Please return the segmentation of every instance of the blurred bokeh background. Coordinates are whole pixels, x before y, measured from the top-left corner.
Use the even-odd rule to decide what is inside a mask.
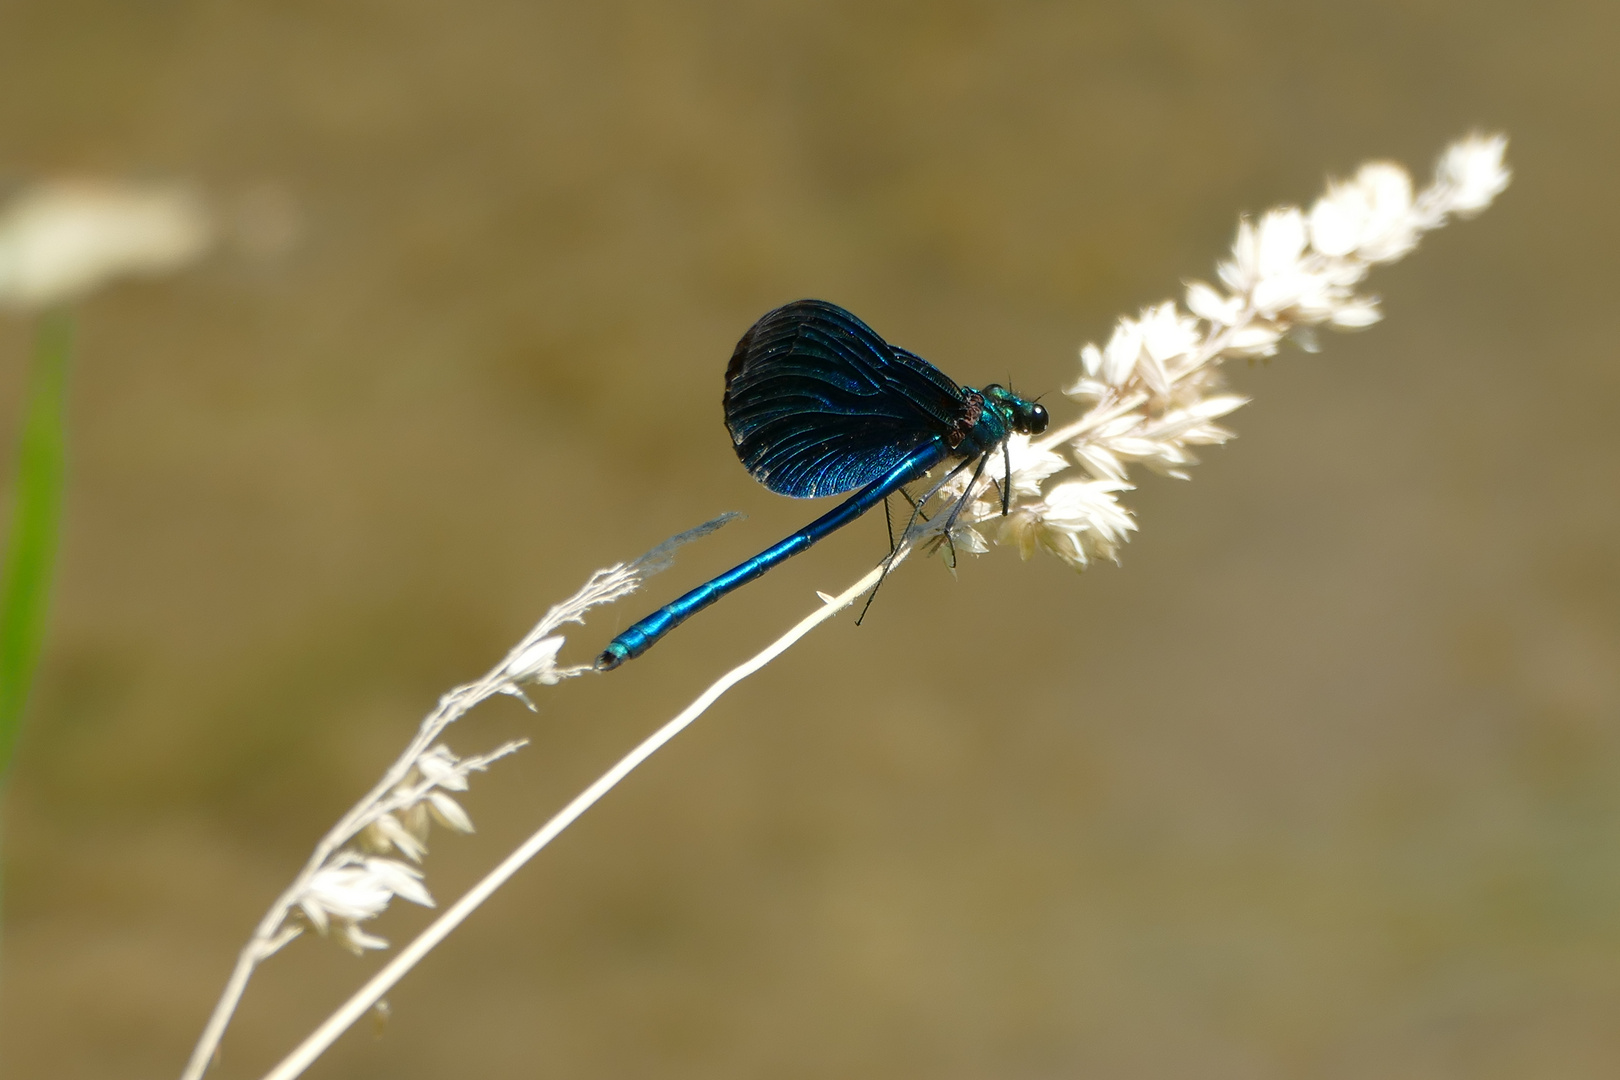
[[[83,304],[72,379],[72,479],[51,636],[7,799],[0,1063],[9,1077],[175,1076],[245,936],[327,826],[374,780],[442,690],[476,675],[587,574],[728,508],[749,514],[571,640],[581,660],[637,615],[807,521],[812,507],[768,494],[737,465],[720,424],[721,377],[734,340],[766,308],[807,294],[836,300],[959,379],[1054,392],[1116,318],[1211,273],[1241,212],[1307,200],[1368,157],[1403,159],[1422,180],[1443,144],[1475,127],[1509,132],[1516,183],[1482,219],[1449,227],[1373,280],[1388,321],[1233,375],[1255,400],[1187,484],[1148,477],[1130,499],[1142,527],[1122,561],[1077,576],[1050,558],[906,564],[860,628],[841,618],[740,688],[567,835],[390,996],[392,1022],[359,1027],[310,1071],[314,1077],[1596,1078],[1620,1073],[1620,388],[1611,315],[1620,285],[1615,4],[1181,2],[1160,4],[352,2],[13,0],[0,9],[0,183],[64,174],[189,180],[229,206],[266,208],[288,241],[256,254],[228,246],[180,277],[118,285]],[[427,883],[448,901],[643,733],[885,550],[875,517],[753,585],[621,672],[482,709],[448,739],[465,754],[524,733],[534,746],[493,769],[464,799],[481,831],[434,843]],[[241,1008],[216,1076],[256,1077],[379,964],[303,939],[264,968]],[[0,320],[0,442],[9,463],[32,325]],[[428,916],[396,908],[374,926],[399,943]]]

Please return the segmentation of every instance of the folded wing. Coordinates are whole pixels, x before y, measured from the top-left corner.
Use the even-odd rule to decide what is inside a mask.
[[[832,495],[858,488],[885,474],[915,447],[933,437],[945,437],[963,407],[960,387],[926,361],[885,341],[852,313],[826,301],[800,300],[766,313],[739,341],[727,371],[723,410],[738,456],[750,473],[774,492],[802,498]]]

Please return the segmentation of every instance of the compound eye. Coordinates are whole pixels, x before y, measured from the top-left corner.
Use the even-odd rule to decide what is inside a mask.
[[[1029,434],[1038,435],[1045,431],[1049,422],[1049,415],[1047,410],[1041,405],[1037,403],[1031,405],[1028,413],[1027,424]]]

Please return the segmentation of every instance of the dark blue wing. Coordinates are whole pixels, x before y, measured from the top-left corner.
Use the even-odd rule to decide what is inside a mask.
[[[947,435],[962,409],[962,392],[954,382],[923,359],[887,343],[852,313],[825,301],[800,300],[765,314],[740,340],[728,367],[724,400],[725,419],[739,457],[753,476],[773,491],[800,498],[833,495],[865,485],[888,471],[908,452],[931,437]]]

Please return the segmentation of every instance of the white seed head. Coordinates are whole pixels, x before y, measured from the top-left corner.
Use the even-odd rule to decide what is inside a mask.
[[[1444,224],[1447,216],[1477,213],[1505,188],[1511,176],[1503,163],[1505,138],[1477,135],[1455,144],[1442,156],[1433,185],[1417,195],[1405,168],[1380,161],[1362,166],[1350,181],[1332,182],[1308,213],[1286,206],[1240,221],[1230,255],[1216,267],[1226,291],[1200,280],[1187,283],[1185,313],[1168,301],[1118,320],[1105,346],[1088,343],[1080,351],[1080,372],[1064,394],[1090,406],[1080,419],[1039,439],[1015,442],[1011,513],[1001,518],[999,498],[986,485],[961,516],[978,530],[952,533],[957,549],[975,552],[992,519],[999,518],[996,542],[1014,545],[1026,559],[1037,549],[1048,550],[1079,570],[1098,557],[1112,558],[1137,527],[1114,493],[1129,489],[1128,472],[1133,464],[1182,480],[1197,460],[1193,447],[1224,444],[1234,433],[1216,422],[1248,400],[1225,391],[1220,366],[1227,359],[1272,356],[1285,336],[1311,351],[1317,348],[1313,328],[1361,329],[1381,319],[1377,298],[1355,292],[1373,265],[1394,260],[1412,250],[1424,232]],[[1064,479],[1042,494],[1041,487],[1067,467],[1036,455],[1066,443],[1084,479]],[[966,481],[945,485],[949,497],[959,497]]]

